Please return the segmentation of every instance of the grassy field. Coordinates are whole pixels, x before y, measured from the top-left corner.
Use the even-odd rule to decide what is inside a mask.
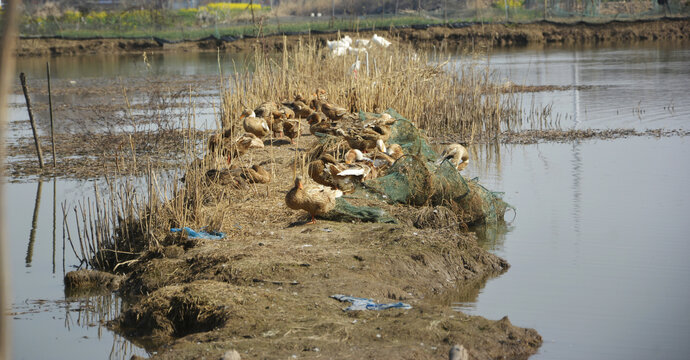
[[[281,15],[269,8],[256,5],[252,9],[245,4],[212,3],[202,7],[176,10],[141,9],[117,11],[94,11],[87,13],[71,10],[26,14],[22,18],[20,29],[23,36],[58,36],[76,38],[91,38],[95,37],[116,38],[156,37],[172,40],[194,40],[212,35],[217,37],[230,36],[254,36],[313,31],[355,31],[375,28],[382,29],[419,25],[430,25],[450,23],[498,23],[506,21],[506,15],[509,22],[533,22],[547,18],[554,21],[571,22],[580,21],[599,22],[623,19],[652,18],[662,16],[663,13],[618,14],[614,16],[589,17],[584,14],[570,14],[566,17],[555,17],[556,13],[544,13],[543,8],[526,9],[518,1],[510,0],[507,12],[502,1],[495,6],[481,9],[466,9],[447,13],[439,12],[409,12],[402,14],[366,15],[362,16],[342,15],[332,19],[326,14],[320,17]]]

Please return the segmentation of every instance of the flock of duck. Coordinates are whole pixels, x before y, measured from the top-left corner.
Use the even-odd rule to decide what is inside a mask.
[[[386,113],[360,120],[359,115],[351,112],[344,108],[330,103],[325,90],[317,89],[308,100],[298,93],[292,101],[264,102],[253,110],[245,108],[240,116],[245,133],[233,141],[231,129],[210,137],[208,146],[211,153],[219,154],[231,164],[230,168],[221,170],[209,170],[206,174],[207,178],[222,185],[242,186],[247,183],[267,183],[271,181],[270,173],[257,164],[249,166],[237,166],[232,160],[255,149],[265,147],[262,139],[270,135],[274,138],[287,137],[292,144],[302,133],[301,119],[306,119],[311,135],[329,135],[343,140],[344,155],[338,160],[342,153],[323,153],[307,165],[308,176],[317,184],[306,184],[301,175],[295,178],[294,185],[285,196],[285,204],[291,209],[309,212],[313,225],[316,215],[323,215],[335,207],[336,198],[353,191],[357,183],[378,177],[404,155],[403,148],[398,144],[387,145],[396,119]],[[436,164],[449,161],[460,171],[466,167],[469,160],[468,151],[459,143],[446,146]]]
[[[342,56],[348,54],[353,54],[357,55],[362,54],[366,54],[368,50],[373,48],[373,46],[384,48],[388,48],[392,43],[383,37],[374,34],[371,39],[358,39],[353,41],[348,35],[346,35],[338,40],[327,41],[326,44],[330,51],[331,55],[336,56]]]

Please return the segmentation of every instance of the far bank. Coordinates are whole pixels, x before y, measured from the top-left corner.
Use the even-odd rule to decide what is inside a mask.
[[[558,23],[547,21],[522,24],[472,24],[466,23],[435,26],[420,26],[352,32],[340,32],[341,36],[347,34],[353,37],[370,37],[375,33],[398,41],[409,42],[420,48],[446,48],[453,49],[462,48],[489,47],[522,46],[534,44],[610,44],[646,41],[672,41],[687,42],[690,38],[690,18],[664,18],[659,20],[617,21],[605,23]],[[197,40],[173,41],[153,37],[145,38],[71,38],[49,37],[24,37],[20,39],[17,50],[18,56],[43,56],[74,55],[106,53],[126,53],[184,51],[241,51],[260,46],[267,50],[281,50],[285,43],[289,47],[301,39],[312,38],[319,42],[336,38],[339,34],[335,32],[306,32],[253,37],[212,36]]]

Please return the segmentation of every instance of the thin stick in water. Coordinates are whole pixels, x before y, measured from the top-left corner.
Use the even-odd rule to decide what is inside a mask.
[[[20,80],[22,85],[22,89],[25,97],[30,122],[32,130],[39,162],[40,168],[43,169],[44,167],[42,152],[38,136],[32,108],[27,84],[26,83],[26,77],[23,71],[20,75]]]
[[[49,107],[50,126],[51,130],[51,137],[53,168],[56,168],[56,153],[55,144],[54,127],[53,108],[52,104],[51,83],[51,78],[50,63],[46,61],[48,91]]]

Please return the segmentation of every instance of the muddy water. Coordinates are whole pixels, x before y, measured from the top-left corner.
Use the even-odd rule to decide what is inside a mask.
[[[636,138],[611,141],[591,141],[569,144],[514,145],[471,148],[474,158],[466,173],[479,177],[489,188],[506,191],[505,199],[518,208],[516,220],[507,228],[483,230],[483,244],[513,264],[511,269],[468,298],[448,297],[449,304],[465,311],[495,319],[508,315],[514,324],[536,328],[546,341],[536,358],[690,358],[690,306],[687,280],[690,268],[683,259],[690,251],[687,240],[690,193],[686,185],[690,179],[690,144],[686,138]],[[45,182],[39,192],[37,182],[6,185],[13,291],[14,356],[19,359],[48,358],[128,358],[133,354],[146,355],[145,351],[105,329],[102,323],[116,316],[122,302],[115,296],[68,297],[63,291],[62,274],[78,263],[67,243],[63,271],[61,215],[60,205],[64,199],[71,204],[92,192],[91,182],[58,181],[56,186],[57,228],[53,247],[53,183]],[[524,94],[524,107],[550,105],[564,127],[588,128],[687,128],[690,120],[690,50],[667,45],[628,48],[524,49],[493,53],[489,59],[503,77],[521,85],[577,85],[573,90]],[[149,56],[149,66],[137,55],[63,57],[50,60],[55,81],[65,84],[106,81],[132,81],[151,72],[162,79],[211,78],[219,72],[216,53]],[[43,78],[46,59],[28,58],[17,64],[32,79]],[[223,55],[222,64],[225,73],[247,57]],[[11,108],[12,122],[27,120],[21,107]],[[212,119],[212,108],[199,106],[199,120]],[[70,101],[89,101],[88,97],[72,97]],[[44,115],[38,120],[45,132],[46,124]],[[211,89],[207,94],[210,103],[216,95]],[[12,131],[28,131],[18,125]],[[11,100],[20,105],[21,96]],[[43,194],[37,204],[36,193]]]
[[[605,141],[597,140],[564,144],[514,145],[472,147],[475,159],[467,169],[468,176],[478,176],[488,188],[506,190],[505,199],[517,208],[517,216],[508,228],[479,231],[485,246],[511,263],[510,271],[487,283],[477,296],[470,298],[457,297],[452,305],[462,311],[497,320],[507,314],[513,323],[537,329],[544,338],[544,344],[534,359],[638,359],[649,358],[690,359],[690,296],[688,255],[690,251],[688,215],[690,211],[690,138],[634,138]],[[554,102],[554,109],[572,116],[570,126],[581,128],[687,128],[690,121],[690,49],[656,47],[637,49],[559,49],[543,51],[521,51],[493,54],[492,63],[519,82],[532,85],[547,84],[570,85],[574,76],[576,84],[594,86],[589,89],[531,95],[539,102]],[[645,109],[640,117],[629,109],[639,103]],[[673,101],[676,110],[669,111],[663,107]]]

